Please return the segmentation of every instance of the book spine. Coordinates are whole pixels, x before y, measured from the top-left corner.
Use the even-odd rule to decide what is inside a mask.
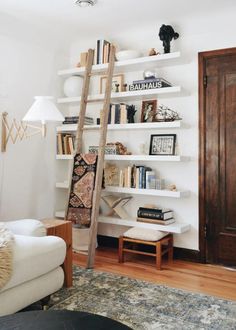
[[[113,104],[111,108],[111,124],[115,124],[115,105]]]
[[[131,168],[132,170],[131,166],[128,166],[127,171],[127,180],[128,188],[131,188]]]
[[[100,60],[100,40],[97,40],[97,63],[95,64],[99,64]]]
[[[156,89],[166,87],[170,87],[172,86],[164,82],[160,81],[156,82],[150,83],[143,83],[133,84],[129,85],[129,91],[142,90]]]
[[[133,81],[133,84],[138,84],[147,83],[160,82],[160,81],[170,85],[172,84],[163,78],[152,78],[150,79],[139,80]]]
[[[117,104],[115,106],[115,124],[120,124],[120,106],[121,105]]]
[[[175,219],[172,218],[166,221],[160,220],[151,219],[147,219],[139,217],[137,219],[138,222],[152,223],[153,224],[167,225],[171,224],[175,222]]]

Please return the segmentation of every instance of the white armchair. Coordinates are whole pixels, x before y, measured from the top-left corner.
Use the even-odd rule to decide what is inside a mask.
[[[66,244],[61,238],[54,236],[46,236],[46,230],[40,221],[28,219],[6,222],[6,226],[15,234],[13,264],[13,270],[11,278],[7,284],[0,290],[0,316],[10,314],[20,310],[29,305],[57,291],[62,287],[64,279],[64,272],[60,266],[64,261],[66,253]]]

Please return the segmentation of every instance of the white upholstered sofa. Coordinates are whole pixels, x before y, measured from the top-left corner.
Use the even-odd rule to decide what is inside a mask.
[[[11,278],[7,284],[0,290],[0,316],[10,314],[20,310],[29,305],[44,298],[60,289],[63,285],[64,277],[64,272],[60,266],[64,261],[66,253],[66,244],[61,238],[53,236],[46,236],[46,230],[40,221],[28,219],[5,222],[5,224],[14,234],[14,243],[13,270]]]

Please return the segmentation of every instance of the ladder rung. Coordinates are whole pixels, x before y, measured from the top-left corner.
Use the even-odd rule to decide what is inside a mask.
[[[88,75],[91,77],[92,76],[97,76],[101,75],[105,77],[107,77],[108,76],[107,71],[100,71],[98,72],[92,72]]]

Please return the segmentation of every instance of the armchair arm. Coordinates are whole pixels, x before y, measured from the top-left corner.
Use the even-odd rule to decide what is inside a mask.
[[[19,235],[32,236],[38,237],[42,236],[46,236],[46,229],[42,223],[41,221],[32,219],[21,219],[23,220],[10,221],[4,222],[5,226],[11,231],[15,234]]]

